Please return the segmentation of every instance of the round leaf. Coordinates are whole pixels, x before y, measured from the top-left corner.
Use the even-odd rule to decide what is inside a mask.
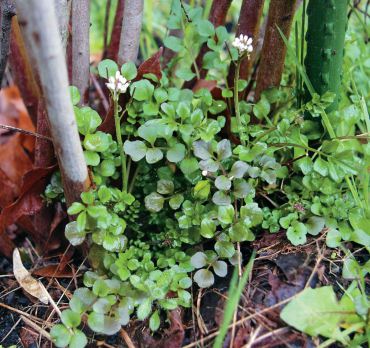
[[[198,286],[202,288],[206,288],[212,286],[214,283],[214,277],[213,273],[209,270],[205,269],[199,269],[194,275],[194,280],[198,285]]]

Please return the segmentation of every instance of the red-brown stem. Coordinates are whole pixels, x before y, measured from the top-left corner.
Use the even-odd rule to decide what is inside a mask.
[[[122,24],[124,7],[124,0],[119,0],[117,4],[117,7],[113,25],[111,36],[110,43],[104,56],[104,58],[113,59],[111,60],[117,61],[117,57],[119,48],[120,38],[122,28]]]
[[[12,23],[9,64],[13,79],[20,91],[23,100],[26,106],[32,121],[36,125],[37,121],[38,105],[40,97],[40,89],[34,74],[20,29],[17,18],[13,16]]]
[[[287,48],[279,32],[278,27],[286,37],[289,38],[293,19],[295,11],[296,0],[271,0],[269,9],[268,18],[265,36],[261,54],[261,59],[258,72],[255,96],[255,100],[258,101],[263,91],[269,88],[279,86],[283,72],[285,59]]]
[[[241,34],[246,35],[253,38],[253,45],[254,49],[250,57],[250,58],[243,60],[240,67],[240,73],[239,78],[244,80],[248,79],[251,73],[251,69],[255,61],[256,55],[256,47],[257,47],[260,29],[260,22],[262,15],[264,0],[243,0],[241,8],[240,13],[239,19],[236,31],[236,36],[239,36]],[[231,65],[228,77],[228,83],[230,88],[232,88],[234,83],[235,67],[232,63]]]
[[[215,29],[216,28],[225,24],[227,14],[232,1],[233,0],[214,0],[211,8],[208,20],[214,25]],[[201,47],[195,62],[197,67],[199,67],[200,73],[200,79],[204,79],[207,73],[207,71],[202,68],[204,55],[210,50],[205,42]],[[185,83],[184,86],[186,88],[190,88],[190,89],[194,86],[196,82],[196,78],[192,80]]]

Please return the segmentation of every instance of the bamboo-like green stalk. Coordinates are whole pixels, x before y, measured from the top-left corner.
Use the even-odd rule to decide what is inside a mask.
[[[308,19],[308,28],[306,36],[307,46],[307,52],[305,61],[306,71],[315,91],[322,96],[326,91],[330,91],[336,94],[336,98],[333,104],[329,107],[327,111],[332,111],[336,109],[338,105],[339,89],[341,81],[345,34],[347,25],[347,18],[348,0],[309,0],[307,11]],[[306,94],[306,100],[312,99],[308,92]]]

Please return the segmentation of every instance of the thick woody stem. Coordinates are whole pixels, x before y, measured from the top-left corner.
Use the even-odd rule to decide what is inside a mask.
[[[265,36],[261,54],[261,59],[258,72],[255,96],[255,100],[258,101],[263,91],[269,88],[279,86],[282,76],[287,48],[279,32],[278,27],[286,37],[289,38],[297,0],[271,0],[269,9],[268,18]]]
[[[88,92],[90,72],[90,53],[89,40],[90,18],[90,0],[74,0],[72,3],[72,73],[72,85],[76,86],[79,90],[81,95],[81,104],[84,104],[88,98]]]
[[[40,89],[32,69],[32,65],[30,61],[20,29],[16,15],[12,20],[12,24],[10,46],[10,50],[9,65],[12,76],[16,84],[20,91],[21,95],[32,121],[36,126],[38,109],[38,104],[40,97]]]
[[[260,22],[262,15],[263,8],[264,4],[264,0],[243,0],[236,32],[237,38],[241,34],[246,35],[253,38],[253,47],[254,49],[249,58],[242,61],[240,68],[240,73],[239,78],[242,79],[247,80],[251,73],[251,69],[256,58],[257,54],[257,47],[259,38],[260,26]],[[228,79],[229,87],[233,87],[235,72],[235,66],[231,64]]]
[[[69,30],[69,22],[71,11],[71,4],[72,0],[54,0],[55,9],[57,17],[62,44],[64,51],[66,50],[67,42],[68,42]]]
[[[138,55],[140,40],[140,36],[142,23],[144,0],[124,0],[124,7],[121,33],[120,42],[117,60],[119,65],[121,65],[128,61],[136,61]]]
[[[17,0],[17,8],[20,24],[23,28],[25,39],[29,42],[39,75],[43,91],[53,143],[61,171],[66,199],[68,205],[80,199],[80,193],[89,188],[90,182],[77,128],[75,117],[68,89],[67,71],[53,3],[48,0]]]
[[[104,58],[108,58],[117,61],[117,58],[119,49],[122,26],[124,7],[124,0],[118,0],[113,26],[111,34],[110,42],[105,55]]]
[[[0,38],[0,88],[1,86],[8,58],[10,41],[11,25],[12,17],[16,14],[14,4],[9,0],[2,0],[0,7],[0,15],[1,13],[0,20],[1,25]]]

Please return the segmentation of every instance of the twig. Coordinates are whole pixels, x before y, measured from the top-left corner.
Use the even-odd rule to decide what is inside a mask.
[[[33,132],[29,131],[19,128],[7,125],[0,124],[0,128],[4,129],[19,132],[28,135],[33,136],[37,138],[40,138],[45,140],[52,141],[52,139],[46,136]]]
[[[106,97],[106,96],[102,90],[100,85],[96,78],[97,77],[93,74],[90,74],[93,84],[98,94],[102,101],[102,102],[105,112],[108,112],[109,107],[109,103]]]
[[[41,335],[50,341],[52,341],[50,334],[47,331],[40,327],[32,321],[25,317],[26,316],[21,315],[21,319],[28,325],[35,330]]]
[[[128,348],[136,348],[128,334],[127,331],[122,328],[121,329],[119,332],[120,337],[123,339],[126,344]]]
[[[1,86],[6,66],[9,53],[10,41],[11,25],[11,21],[12,17],[16,14],[15,7],[11,0],[1,0],[0,10],[1,16],[0,21],[1,25],[0,40],[0,88]]]

